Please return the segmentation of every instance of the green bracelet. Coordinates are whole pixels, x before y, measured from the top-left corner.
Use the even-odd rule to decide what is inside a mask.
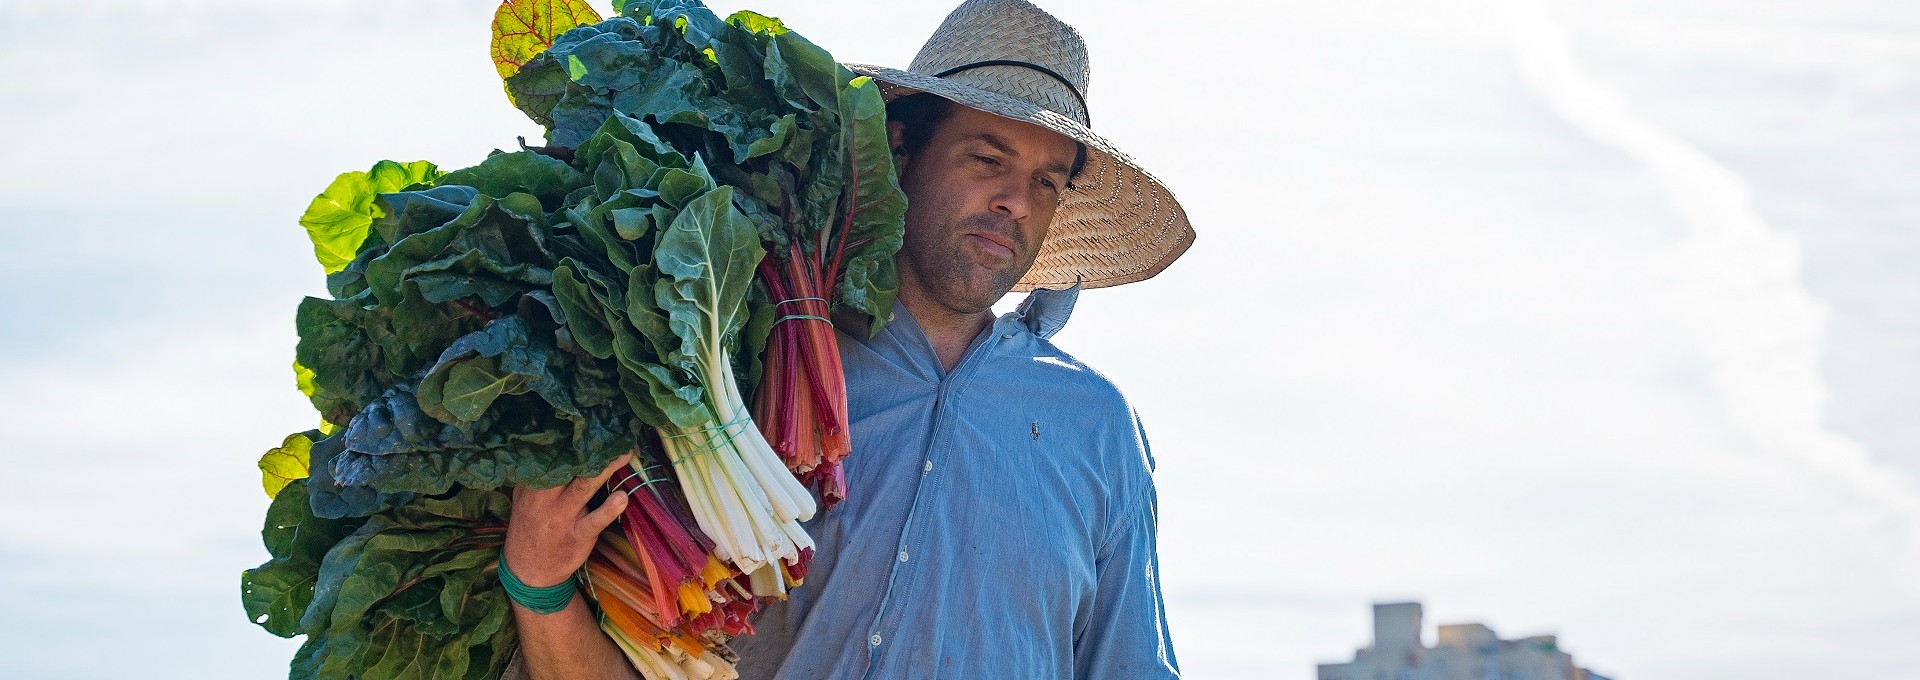
[[[512,601],[539,615],[548,615],[564,610],[570,603],[577,589],[575,580],[572,576],[558,584],[545,587],[530,587],[520,580],[509,570],[503,548],[498,559],[500,581],[508,596]]]

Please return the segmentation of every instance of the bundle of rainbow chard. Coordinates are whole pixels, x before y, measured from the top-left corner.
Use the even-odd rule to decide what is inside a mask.
[[[765,599],[782,597],[805,578],[813,542],[799,524],[847,494],[838,464],[848,454],[845,397],[831,317],[841,310],[877,331],[891,310],[904,201],[894,181],[878,88],[774,20],[744,11],[722,20],[692,0],[616,3],[621,16],[602,21],[578,1],[506,2],[496,16],[494,54],[513,104],[547,128],[546,146],[494,153],[477,166],[445,173],[428,163],[382,163],[338,178],[301,217],[327,275],[329,297],[304,299],[297,312],[297,381],[321,415],[322,427],[289,437],[259,461],[272,502],[263,535],[273,559],[243,575],[243,600],[250,618],[278,636],[307,636],[290,669],[293,678],[490,678],[500,676],[516,641],[497,562],[515,484],[543,489],[594,473],[625,452],[637,455],[606,487],[631,499],[579,575],[604,630],[646,678],[734,678],[727,638],[751,633],[750,616]]]

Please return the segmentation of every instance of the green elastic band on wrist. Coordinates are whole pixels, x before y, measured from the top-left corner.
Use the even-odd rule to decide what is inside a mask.
[[[577,589],[575,579],[571,577],[556,585],[544,587],[530,587],[520,580],[508,569],[503,548],[498,559],[500,581],[508,596],[512,601],[540,615],[548,615],[564,610],[570,603]]]

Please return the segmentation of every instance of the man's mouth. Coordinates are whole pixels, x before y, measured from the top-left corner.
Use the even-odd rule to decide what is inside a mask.
[[[971,233],[967,235],[984,251],[997,257],[1012,258],[1014,254],[1011,240],[998,234],[988,233]]]

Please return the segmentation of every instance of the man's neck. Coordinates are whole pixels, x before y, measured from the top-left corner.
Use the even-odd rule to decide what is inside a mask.
[[[916,288],[908,286],[904,280],[898,296],[931,345],[945,372],[950,372],[955,368],[974,339],[994,321],[994,315],[990,309],[972,313],[953,310],[933,300]]]

